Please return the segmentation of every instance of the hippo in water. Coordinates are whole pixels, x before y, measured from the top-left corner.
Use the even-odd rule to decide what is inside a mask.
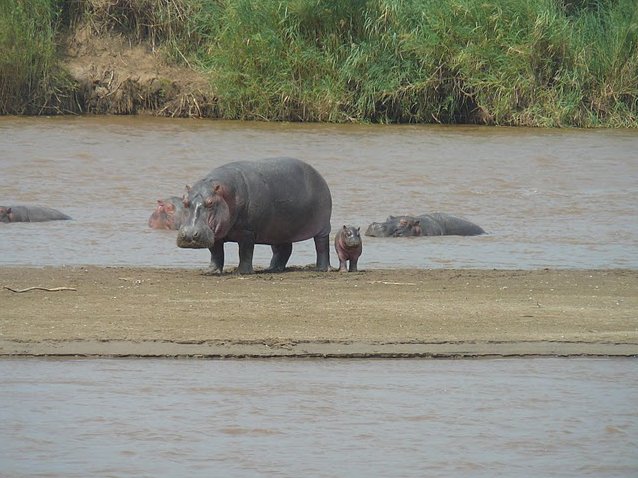
[[[184,207],[188,209],[188,221],[180,227],[177,238],[177,245],[182,248],[207,248],[211,251],[210,274],[222,273],[224,264],[224,242],[237,242],[239,247],[239,259],[238,274],[253,273],[252,259],[255,244],[266,244],[271,246],[273,254],[269,270],[274,272],[283,271],[292,252],[292,243],[314,238],[317,257],[316,266],[319,271],[329,271],[329,240],[332,200],[329,188],[323,177],[311,166],[297,159],[289,158],[272,158],[268,160],[231,162],[215,169],[187,190],[184,200]]]
[[[150,228],[157,229],[178,230],[185,221],[188,215],[188,210],[184,207],[182,198],[174,196],[169,198],[157,201],[157,205],[155,210],[151,215],[148,221],[148,225]]]
[[[0,222],[6,223],[15,222],[40,222],[56,220],[69,220],[73,218],[57,210],[51,208],[39,206],[0,206]]]
[[[428,236],[453,235],[470,236],[484,234],[485,232],[481,227],[467,220],[446,214],[442,213],[434,213],[415,216],[389,216],[385,222],[381,223],[375,222],[369,225],[365,235],[375,237],[395,237]]]
[[[357,263],[362,251],[362,243],[360,235],[360,228],[356,228],[352,226],[343,225],[343,226],[336,234],[334,244],[340,262],[339,271],[342,272],[357,272]],[[345,268],[349,260],[349,269]]]

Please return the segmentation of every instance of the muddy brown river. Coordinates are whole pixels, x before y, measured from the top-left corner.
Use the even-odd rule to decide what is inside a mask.
[[[451,126],[334,125],[238,122],[131,117],[26,118],[0,117],[0,204],[43,204],[59,209],[75,218],[69,222],[0,225],[0,265],[132,265],[204,268],[209,259],[208,251],[177,249],[174,232],[149,230],[147,220],[159,198],[182,194],[186,184],[192,184],[215,167],[230,161],[287,155],[301,158],[316,167],[325,177],[333,194],[333,229],[347,223],[366,228],[370,222],[383,220],[390,214],[441,212],[462,216],[482,226],[489,234],[480,237],[364,238],[364,252],[360,260],[361,269],[403,267],[430,268],[638,268],[638,132],[630,130],[560,130]],[[313,242],[308,241],[294,245],[290,265],[304,265],[314,262]],[[256,246],[255,266],[268,266],[270,247]],[[226,265],[237,265],[237,248],[229,244]]]
[[[262,361],[156,360],[28,360],[0,360],[0,421],[0,475],[10,477],[209,477],[213,476],[412,477],[636,477],[638,472],[638,390],[636,360],[574,359],[395,361],[382,360]]]
[[[638,475],[637,359],[375,360],[305,360],[9,359],[0,360],[0,477],[335,476],[491,477],[495,476],[634,477]],[[333,231],[344,223],[364,227],[391,214],[441,212],[467,217],[489,232],[484,236],[393,239],[365,238],[359,269],[417,268],[518,269],[555,268],[638,269],[638,132],[626,130],[557,130],[474,127],[278,124],[120,117],[35,118],[0,117],[0,205],[39,204],[57,208],[75,218],[68,222],[0,224],[0,266],[80,265],[203,268],[209,261],[208,251],[177,249],[174,231],[151,231],[146,224],[157,199],[177,194],[215,167],[230,161],[286,155],[305,159],[324,175],[333,193]],[[315,262],[312,240],[294,246],[290,265],[301,266]],[[255,251],[255,266],[268,266],[271,249],[259,245]],[[237,249],[228,245],[227,266],[237,265]]]

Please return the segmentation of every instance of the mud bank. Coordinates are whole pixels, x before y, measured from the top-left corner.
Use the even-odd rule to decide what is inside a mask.
[[[156,116],[181,117],[216,117],[216,98],[207,80],[192,68],[175,66],[167,63],[150,42],[133,43],[124,36],[112,33],[94,34],[88,26],[83,26],[67,35],[63,42],[61,62],[77,86],[76,97],[77,112],[95,114],[148,114]]]
[[[0,356],[77,356],[256,357],[481,357],[504,356],[638,356],[638,271],[616,270],[550,270],[528,271],[483,270],[377,270],[346,274],[334,272],[324,274],[298,269],[281,274],[205,276],[196,270],[140,268],[22,268],[0,267],[2,313],[0,319]],[[11,292],[7,287],[18,290],[33,287],[54,288],[63,287],[77,290]]]

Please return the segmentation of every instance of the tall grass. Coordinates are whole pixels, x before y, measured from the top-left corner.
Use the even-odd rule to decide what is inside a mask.
[[[226,118],[307,121],[437,122],[446,123],[470,122],[509,125],[557,126],[638,126],[638,0],[258,0],[2,0],[0,4],[0,110],[10,97],[21,97],[31,108],[45,100],[56,73],[55,43],[60,24],[71,28],[78,23],[88,24],[96,35],[109,31],[125,34],[133,41],[146,41],[172,60],[207,74],[218,97],[217,113]]]
[[[637,120],[638,4],[635,0],[564,2],[553,0],[395,0],[344,1],[296,0],[290,2],[237,0],[221,2],[218,13],[220,33],[199,62],[209,73],[219,95],[221,113],[227,117],[335,121],[424,122],[485,122],[510,125],[564,126],[635,125]]]
[[[54,39],[57,21],[56,11],[52,6],[50,0],[1,0],[0,5],[0,114],[45,114],[62,112],[73,103],[73,88],[67,75],[58,66],[55,43]]]

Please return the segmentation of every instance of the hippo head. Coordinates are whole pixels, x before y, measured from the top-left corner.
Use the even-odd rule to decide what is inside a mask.
[[[155,229],[178,229],[179,225],[175,226],[175,213],[176,205],[169,199],[165,200],[158,200],[155,211],[151,215],[148,221],[148,227]]]
[[[176,197],[172,197],[162,200],[158,200],[156,208],[150,217],[148,223],[148,227],[155,229],[161,229],[176,230],[180,228],[187,218],[188,212],[184,207],[182,203],[182,198]]]
[[[11,222],[11,207],[6,207],[0,206],[0,222],[4,223],[8,223]]]
[[[228,190],[223,185],[203,180],[191,188],[187,186],[187,191],[183,199],[183,205],[187,212],[187,219],[179,229],[177,240],[178,247],[185,248],[211,248],[216,240],[224,238],[232,226],[231,221],[231,209],[232,201],[228,200],[230,196]]]
[[[422,231],[420,223],[420,220],[410,216],[399,216],[397,219],[398,221],[395,229],[392,235],[395,237],[405,237],[420,236],[422,235]]]
[[[368,227],[365,233],[366,236],[375,237],[387,237],[393,234],[389,230],[388,223],[372,222]]]
[[[362,243],[360,235],[360,228],[352,226],[343,225],[341,237],[344,245],[348,249],[360,247]]]

